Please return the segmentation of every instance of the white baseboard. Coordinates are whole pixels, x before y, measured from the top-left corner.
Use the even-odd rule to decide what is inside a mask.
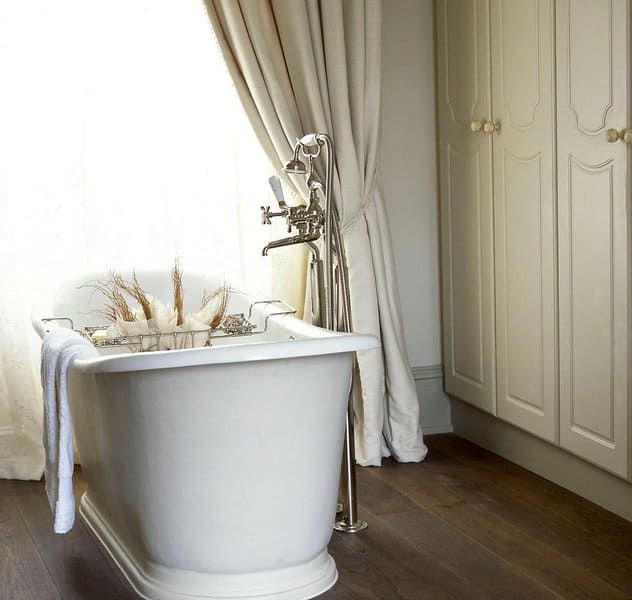
[[[413,378],[417,381],[418,380],[433,379],[443,379],[443,369],[442,365],[428,365],[424,366],[412,367]]]
[[[420,407],[420,421],[422,430],[424,434],[448,433],[453,431],[451,419],[450,404],[448,396],[443,391],[443,371],[441,365],[428,365],[411,368],[413,375]]]

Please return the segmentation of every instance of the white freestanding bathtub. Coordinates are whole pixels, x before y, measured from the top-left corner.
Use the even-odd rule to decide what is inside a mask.
[[[338,578],[335,564],[327,550],[334,522],[341,463],[345,418],[354,350],[376,347],[374,337],[331,333],[286,315],[270,317],[264,334],[216,340],[213,347],[132,354],[124,349],[104,350],[98,358],[75,362],[69,376],[69,392],[75,437],[88,488],[80,503],[80,515],[142,597],[156,599],[259,599],[292,600],[312,598],[330,588]],[[61,287],[47,313],[34,313],[33,323],[41,336],[56,323],[42,321],[41,317],[71,317],[76,329],[100,320],[88,312],[103,303],[101,298],[74,282]],[[170,298],[169,273],[138,273],[140,283],[157,297]],[[212,289],[219,281],[184,273],[185,298],[196,304],[204,288]],[[247,312],[252,300],[241,294],[232,294],[228,312]],[[277,305],[255,305],[252,320],[262,326],[267,314],[279,311]],[[77,281],[95,279],[94,273]]]

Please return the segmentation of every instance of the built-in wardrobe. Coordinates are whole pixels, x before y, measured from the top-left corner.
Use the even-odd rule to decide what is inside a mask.
[[[632,132],[630,57],[631,6],[629,0],[437,0],[437,71],[441,212],[443,340],[446,391],[451,395],[565,449],[623,478],[631,477],[630,354],[630,223]]]

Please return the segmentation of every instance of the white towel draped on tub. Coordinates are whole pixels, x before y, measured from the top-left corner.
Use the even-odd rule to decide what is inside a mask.
[[[54,533],[66,533],[73,527],[75,513],[75,505],[72,487],[72,477],[74,468],[72,423],[67,396],[67,372],[77,358],[92,358],[98,354],[93,345],[76,332],[69,329],[55,329],[44,337],[42,345],[41,368],[44,408],[44,418],[43,439],[46,456],[45,476],[47,493],[54,519]]]

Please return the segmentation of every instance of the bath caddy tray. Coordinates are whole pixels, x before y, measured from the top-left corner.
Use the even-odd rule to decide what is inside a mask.
[[[281,300],[274,300],[262,300],[251,303],[248,314],[240,313],[229,314],[225,316],[219,327],[196,330],[188,330],[165,333],[151,333],[132,335],[109,336],[105,333],[111,325],[86,326],[82,329],[76,328],[72,319],[68,317],[57,317],[43,318],[42,323],[57,322],[62,322],[88,340],[96,347],[103,348],[127,347],[136,352],[142,352],[171,349],[212,346],[212,339],[262,334],[267,331],[269,319],[276,316],[295,314],[297,310]],[[254,308],[262,305],[277,305],[281,309],[266,313],[262,326],[257,325],[252,321]],[[102,331],[104,335],[97,335]]]

